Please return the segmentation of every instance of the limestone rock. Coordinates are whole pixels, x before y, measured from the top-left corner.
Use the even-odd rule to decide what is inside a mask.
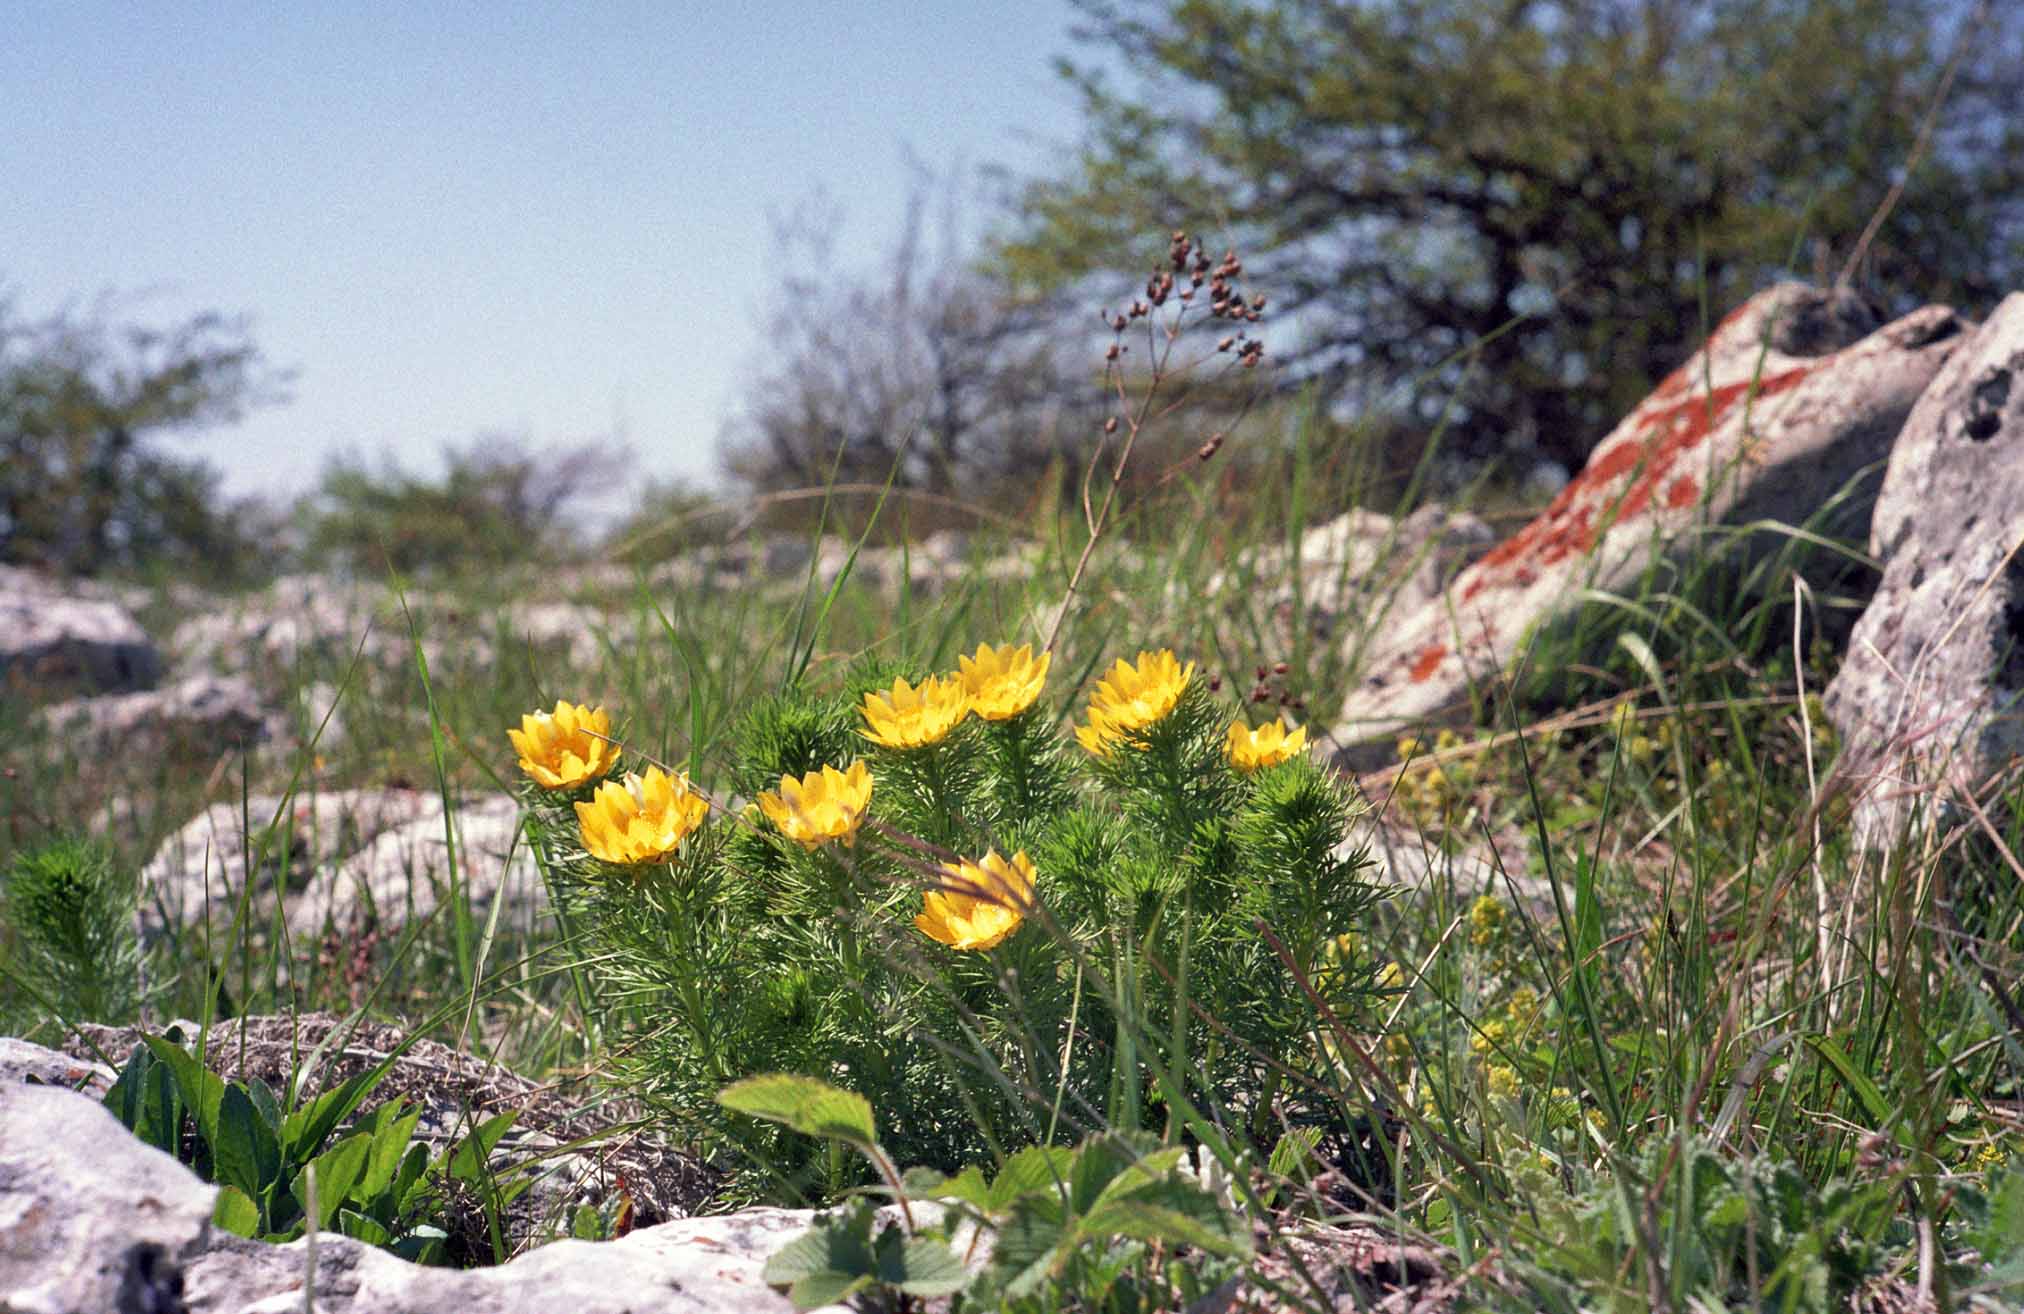
[[[2024,293],[2012,293],[1950,359],[1915,406],[1891,455],[1872,523],[1872,552],[1884,561],[1883,581],[1854,629],[1842,668],[1825,692],[1826,711],[1844,740],[1838,770],[1858,791],[1853,824],[1859,844],[1887,848],[1903,827],[1938,820],[1953,789],[1972,789],[2024,751]]]
[[[243,679],[197,675],[154,690],[74,699],[42,709],[37,719],[63,742],[66,751],[74,753],[160,753],[187,750],[209,756],[285,738],[287,720],[264,706],[259,692]]]
[[[1465,704],[1472,683],[1489,682],[1513,661],[1534,629],[1572,616],[1582,589],[1624,590],[1661,554],[1690,552],[1703,525],[1744,525],[1763,519],[1796,525],[1809,521],[1860,472],[1882,459],[1921,392],[1960,343],[1960,322],[1950,309],[1929,306],[1850,342],[1873,321],[1845,296],[1783,283],[1755,296],[1727,318],[1699,351],[1631,412],[1541,515],[1461,573],[1440,597],[1401,620],[1362,660],[1360,677],[1344,701],[1334,738],[1345,745],[1393,733]],[[1856,497],[1849,512],[1866,516],[1868,501]]]
[[[211,1215],[216,1192],[171,1157],[134,1139],[96,1099],[57,1087],[10,1082],[0,1085],[0,1309],[21,1314],[81,1314],[85,1311],[180,1311],[187,1293],[185,1269],[212,1243]]]
[[[295,1314],[303,1308],[312,1254],[308,1238],[281,1247],[225,1234],[210,1223],[216,1192],[173,1159],[129,1136],[98,1101],[57,1087],[0,1084],[0,1309],[21,1314],[77,1314],[84,1311],[188,1311],[192,1314]],[[638,1314],[785,1314],[792,1305],[760,1277],[767,1257],[811,1222],[810,1211],[757,1209],[726,1216],[673,1221],[608,1242],[561,1241],[526,1252],[495,1268],[462,1271],[419,1267],[348,1238],[326,1233],[314,1238],[314,1307],[326,1314]]]
[[[1347,618],[1359,617],[1373,630],[1398,614],[1425,606],[1457,572],[1488,550],[1496,537],[1486,522],[1471,514],[1435,504],[1422,507],[1402,519],[1356,507],[1303,532],[1299,545],[1299,604],[1313,636],[1325,640],[1342,633]],[[1210,578],[1208,592],[1246,608],[1264,607],[1286,641],[1290,641],[1295,591],[1286,545],[1273,544],[1252,552]]]
[[[0,683],[71,693],[104,693],[151,688],[162,671],[161,655],[124,604],[86,588],[16,568],[0,568]]]
[[[228,923],[251,873],[253,910],[270,916],[276,883],[286,870],[289,926],[299,934],[317,934],[327,918],[341,929],[356,927],[371,917],[383,932],[434,909],[448,877],[442,800],[436,793],[410,790],[352,790],[300,795],[283,807],[279,796],[253,796],[242,810],[238,803],[214,804],[167,839],[142,870],[142,926],[149,937],[196,924],[207,915],[217,927]],[[501,925],[527,925],[545,905],[545,889],[524,846],[514,849],[519,805],[505,794],[465,796],[452,813],[459,838],[459,878],[479,917],[484,917],[494,898],[508,898]]]
[[[103,1063],[93,1059],[73,1056],[16,1038],[0,1037],[0,1088],[30,1083],[83,1091],[102,1096],[116,1080],[116,1073]]]

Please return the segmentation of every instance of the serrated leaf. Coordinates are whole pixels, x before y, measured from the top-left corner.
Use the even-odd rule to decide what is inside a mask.
[[[1009,1158],[992,1183],[988,1211],[994,1213],[1003,1212],[1019,1199],[1041,1192],[1059,1194],[1076,1164],[1076,1151],[1066,1146],[1034,1146],[1020,1151]]]
[[[257,1236],[261,1221],[259,1207],[235,1185],[222,1186],[214,1206],[213,1221],[215,1225],[232,1234],[250,1239]]]
[[[889,1226],[879,1236],[875,1249],[878,1280],[909,1295],[928,1298],[952,1294],[967,1285],[970,1276],[960,1259],[946,1243],[931,1237],[918,1236],[909,1238],[896,1226]]]
[[[824,1271],[806,1276],[792,1283],[788,1291],[788,1297],[797,1310],[804,1311],[841,1303],[873,1284],[874,1279],[866,1275],[853,1276],[831,1271]]]
[[[853,1292],[876,1278],[877,1266],[870,1239],[873,1211],[867,1201],[856,1201],[839,1211],[817,1220],[814,1226],[790,1241],[766,1260],[761,1277],[770,1285],[790,1287],[790,1297],[801,1309],[803,1295],[833,1291]],[[826,1296],[815,1304],[839,1301],[844,1296]]]
[[[1163,1179],[1106,1201],[1079,1222],[1075,1231],[1081,1238],[1091,1240],[1119,1238],[1185,1244],[1223,1256],[1240,1257],[1251,1252],[1250,1229],[1218,1201],[1189,1182]]]
[[[767,1074],[742,1080],[719,1092],[717,1102],[736,1112],[777,1122],[807,1135],[839,1140],[866,1148],[876,1143],[875,1123],[869,1102],[857,1094],[840,1089],[818,1079],[796,1074]]]
[[[1009,1299],[1030,1295],[1053,1272],[1058,1250],[1070,1240],[1060,1197],[1035,1194],[1021,1198],[996,1230],[989,1270]]]

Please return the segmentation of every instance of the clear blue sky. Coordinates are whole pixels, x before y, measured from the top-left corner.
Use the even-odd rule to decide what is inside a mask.
[[[1047,62],[1068,48],[1066,0],[692,3],[103,3],[0,0],[0,286],[31,317],[121,292],[120,314],[161,323],[209,307],[251,315],[254,339],[273,363],[296,370],[291,401],[177,445],[224,468],[233,491],[299,492],[334,451],[391,452],[424,471],[443,442],[504,430],[545,446],[623,430],[652,472],[710,478],[719,423],[751,358],[769,286],[770,217],[824,189],[845,215],[839,253],[866,262],[887,244],[902,214],[911,154],[934,166],[995,162],[1030,171],[1075,136],[1074,102]]]

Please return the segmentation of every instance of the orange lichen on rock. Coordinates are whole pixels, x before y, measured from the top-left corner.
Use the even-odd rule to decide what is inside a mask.
[[[1590,551],[1596,542],[1595,514],[1601,510],[1611,524],[1644,512],[1667,481],[1663,505],[1673,511],[1691,506],[1702,496],[1698,483],[1689,475],[1672,476],[1676,465],[1709,437],[1739,401],[1767,399],[1794,387],[1813,371],[1809,364],[1769,376],[1727,385],[1681,402],[1653,405],[1668,392],[1672,379],[1627,419],[1625,432],[1599,448],[1587,465],[1537,518],[1485,555],[1468,573],[1473,576],[1462,590],[1463,601],[1471,600],[1488,587],[1527,586],[1538,578],[1538,570]],[[1613,486],[1627,475],[1635,478],[1619,491]]]

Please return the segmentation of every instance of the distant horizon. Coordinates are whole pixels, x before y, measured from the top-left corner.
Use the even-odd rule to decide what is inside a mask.
[[[682,479],[721,492],[716,439],[759,345],[758,326],[774,287],[770,218],[825,195],[841,212],[837,257],[849,269],[869,267],[895,239],[915,169],[1038,168],[1042,148],[1076,136],[1074,102],[1047,62],[1069,48],[1067,0],[1016,9],[911,7],[880,0],[825,14],[765,5],[704,17],[655,5],[615,3],[584,12],[552,2],[475,15],[435,4],[367,14],[283,3],[249,14],[211,4],[170,12],[99,3],[43,7],[0,52],[0,177],[0,292],[30,321],[109,300],[108,323],[166,326],[207,310],[247,319],[249,338],[275,370],[295,372],[286,403],[255,408],[239,423],[168,438],[173,450],[219,469],[229,495],[300,496],[340,453],[431,475],[444,448],[504,434],[537,451],[608,437],[631,443],[645,479]]]

